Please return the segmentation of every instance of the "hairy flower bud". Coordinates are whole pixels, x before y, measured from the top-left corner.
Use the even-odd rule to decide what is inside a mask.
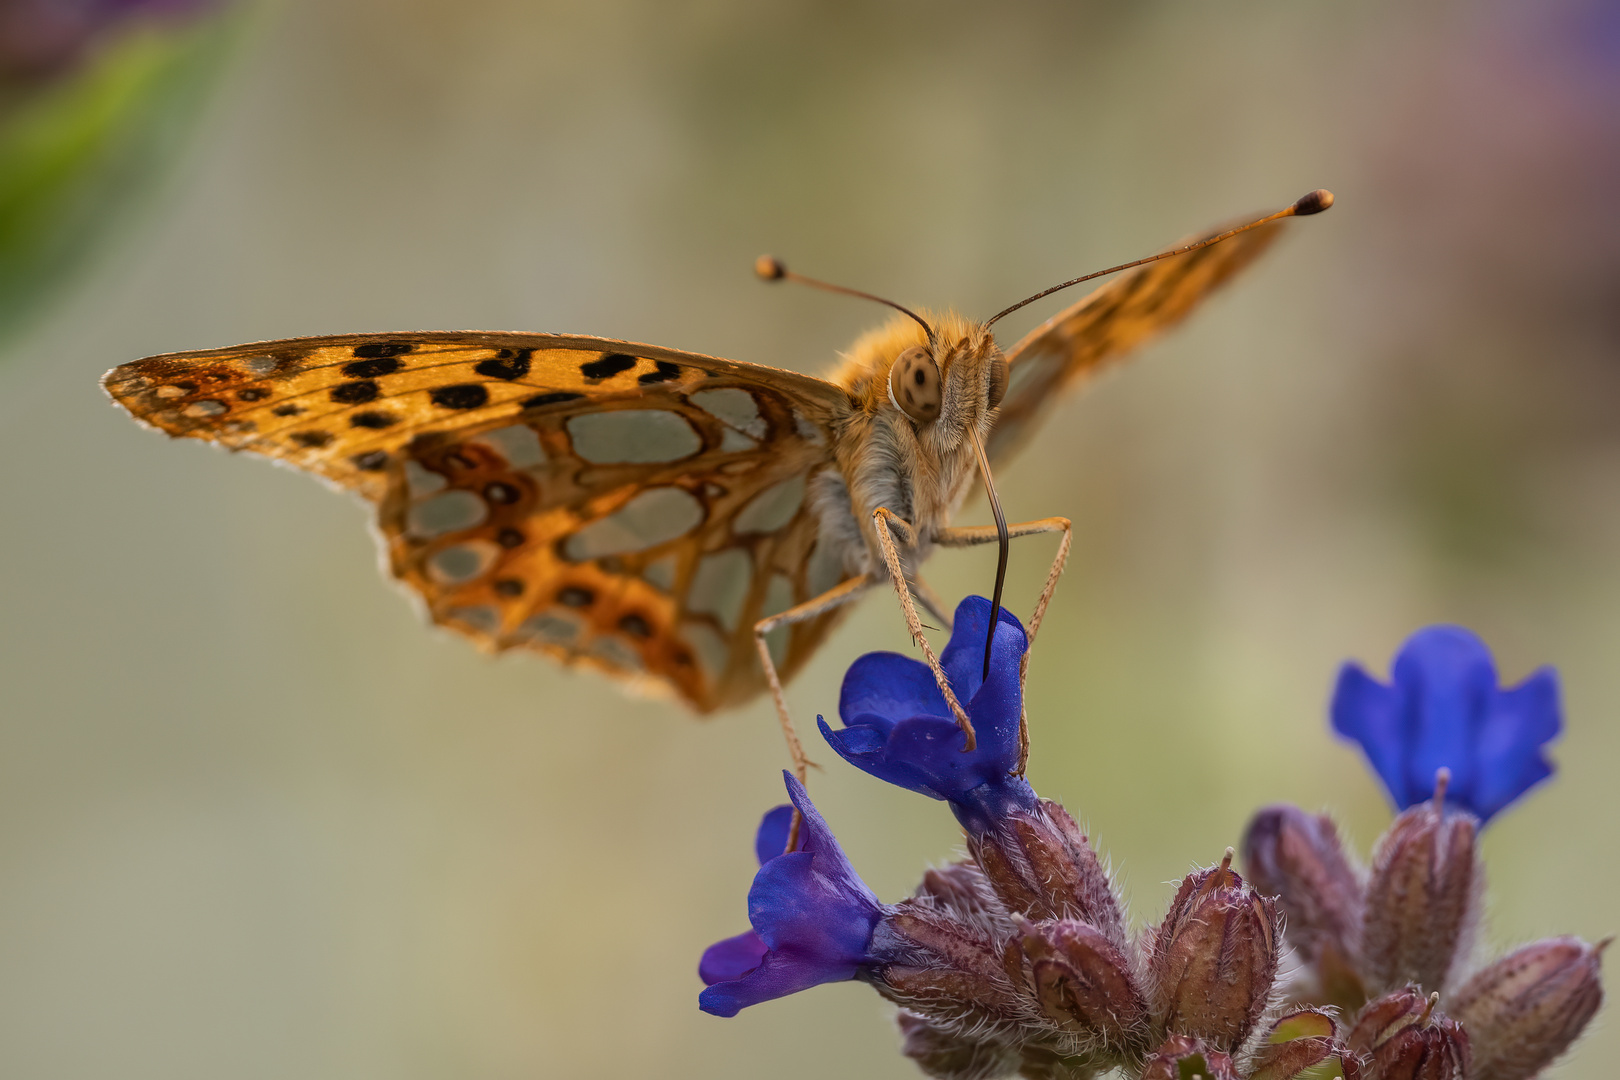
[[[970,839],[970,851],[1009,910],[1034,920],[1071,919],[1083,921],[1097,928],[1119,949],[1125,948],[1124,926],[1118,900],[1105,869],[1072,817],[1058,803],[1042,799],[1030,811],[1013,811],[1000,818],[993,829]]]
[[[1101,1062],[1085,1056],[1067,1056],[1041,1047],[1025,1046],[1017,1075],[1024,1080],[1089,1080],[1110,1069],[1111,1063],[1105,1061]]]
[[[1412,981],[1429,991],[1443,991],[1450,976],[1471,951],[1484,875],[1476,850],[1477,819],[1464,812],[1447,812],[1443,806],[1444,782],[1433,800],[1410,808],[1397,817],[1378,843],[1367,888],[1363,946],[1364,971],[1372,992],[1385,992]]]
[[[1117,1051],[1138,1039],[1147,1021],[1147,1005],[1135,982],[1128,959],[1101,931],[1083,922],[1064,920],[1023,925],[1020,946],[1029,968],[1027,977],[1043,1014],[1063,1030]]]
[[[898,958],[876,971],[872,983],[885,996],[951,1034],[970,1032],[981,1039],[994,1030],[1009,1030],[1033,1016],[1033,1011],[1010,980],[1003,960],[1007,943],[998,940],[980,923],[963,920],[927,904],[907,900],[893,908],[879,925],[873,939],[887,954]]]
[[[903,1037],[902,1052],[913,1060],[924,1074],[937,1080],[982,1080],[1009,1075],[1018,1067],[1019,1051],[1002,1044],[962,1039],[931,1024],[921,1016],[902,1011],[896,1019]]]
[[[1229,1055],[1214,1049],[1197,1038],[1184,1035],[1171,1035],[1164,1044],[1147,1059],[1141,1074],[1141,1080],[1192,1080],[1196,1077],[1206,1080],[1238,1080],[1238,1074]]]
[[[1363,919],[1363,886],[1344,853],[1333,821],[1325,815],[1312,815],[1292,805],[1276,805],[1263,809],[1252,819],[1244,839],[1243,856],[1250,883],[1262,894],[1277,896],[1285,921],[1285,938],[1316,975],[1321,999],[1352,1011],[1360,1007],[1366,996],[1356,969]]]
[[[1347,1039],[1350,1049],[1363,1055],[1369,1080],[1460,1080],[1469,1075],[1470,1059],[1469,1037],[1461,1025],[1435,1010],[1438,992],[1425,997],[1418,987],[1410,985],[1367,1004]]]
[[[1470,1031],[1473,1056],[1472,1080],[1525,1080],[1552,1062],[1576,1040],[1604,1000],[1600,972],[1601,945],[1594,948],[1571,936],[1541,941],[1522,947],[1476,974],[1453,996],[1451,1011]]]
[[[977,865],[970,861],[958,861],[926,872],[916,892],[917,897],[929,899],[935,904],[961,916],[1006,920],[1006,914],[984,874]]]
[[[1186,876],[1153,940],[1148,961],[1154,1019],[1167,1031],[1200,1037],[1226,1053],[1240,1046],[1264,1011],[1278,967],[1281,927],[1275,901],[1260,895],[1229,867],[1233,851],[1229,849],[1220,867]]]
[[[1255,1052],[1249,1080],[1289,1080],[1307,1074],[1314,1077],[1338,1077],[1344,1080],[1360,1080],[1361,1071],[1358,1057],[1336,1040],[1336,1026],[1332,1016],[1317,1010],[1304,1010],[1282,1016],[1272,1026],[1264,1042]]]

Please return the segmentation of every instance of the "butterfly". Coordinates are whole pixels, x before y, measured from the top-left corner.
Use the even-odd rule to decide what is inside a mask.
[[[1001,541],[1004,570],[1007,537],[1059,530],[1064,536],[1030,628],[1032,637],[1068,550],[1068,521],[1059,517],[1007,528],[990,489],[999,528],[954,529],[948,523],[978,475],[1010,457],[1059,397],[1156,332],[1182,319],[1210,292],[1269,248],[1284,217],[1325,210],[1332,196],[1315,191],[1283,211],[1138,262],[1002,352],[988,322],[905,310],[859,340],[828,378],[614,339],[539,333],[407,332],[298,338],[150,357],[114,368],[102,380],[108,394],[142,424],[299,467],[372,504],[390,571],[420,598],[430,618],[492,651],[524,648],[676,696],[701,713],[737,704],[771,688],[800,771],[804,763],[780,691],[865,589],[889,580],[959,722],[967,723],[922,632],[912,595],[948,626],[950,616],[917,572],[933,547]],[[761,260],[764,277],[797,277],[772,260]]]

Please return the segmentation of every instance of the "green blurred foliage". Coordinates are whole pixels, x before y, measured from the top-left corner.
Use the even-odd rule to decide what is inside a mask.
[[[219,76],[237,33],[238,15],[214,15],[189,24],[137,24],[117,33],[84,67],[31,92],[12,91],[0,119],[0,341],[8,340],[41,316],[53,296],[70,283],[131,210],[148,197],[184,143]]]

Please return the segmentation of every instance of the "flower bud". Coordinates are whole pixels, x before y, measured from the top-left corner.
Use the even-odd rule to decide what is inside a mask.
[[[1484,875],[1476,851],[1477,819],[1463,811],[1446,812],[1443,805],[1444,786],[1442,782],[1433,800],[1410,808],[1397,817],[1377,845],[1367,889],[1363,945],[1363,968],[1372,992],[1386,992],[1411,981],[1430,991],[1444,991],[1450,977],[1471,951]]]
[[[1238,1074],[1229,1055],[1213,1049],[1198,1039],[1184,1035],[1171,1035],[1159,1049],[1146,1060],[1140,1080],[1192,1080],[1196,1076],[1208,1080],[1238,1080]]]
[[[902,1011],[897,1019],[903,1037],[902,1052],[913,1060],[924,1074],[937,1080],[982,1080],[1009,1075],[1018,1067],[1019,1055],[1017,1051],[1003,1044],[969,1041],[955,1036],[931,1024],[921,1016]]]
[[[1436,1011],[1438,992],[1425,997],[1417,987],[1410,985],[1367,1004],[1346,1041],[1351,1050],[1362,1054],[1369,1080],[1460,1080],[1469,1075],[1470,1059],[1469,1037],[1461,1025]]]
[[[984,874],[974,862],[964,860],[928,870],[916,892],[917,897],[930,899],[935,905],[960,916],[1006,920],[1006,914]]]
[[[1272,1026],[1263,1044],[1256,1050],[1249,1080],[1291,1080],[1307,1072],[1314,1077],[1338,1077],[1344,1080],[1360,1080],[1360,1061],[1336,1040],[1336,1025],[1330,1015],[1317,1010],[1304,1010],[1282,1016]]]
[[[1229,849],[1220,867],[1190,875],[1183,880],[1168,914],[1154,935],[1149,958],[1149,974],[1154,1018],[1164,1030],[1204,1038],[1215,1048],[1229,1053],[1242,1044],[1264,1010],[1277,971],[1281,927],[1275,901],[1260,895],[1229,868],[1233,850]]]
[[[1124,927],[1118,900],[1107,873],[1089,843],[1072,818],[1058,803],[1042,799],[1029,811],[1013,811],[1000,818],[993,829],[970,839],[970,849],[993,887],[1009,910],[1036,920],[1070,919],[1087,922],[1101,931],[1118,949],[1125,949]]]
[[[982,924],[957,918],[950,913],[916,901],[905,901],[890,910],[874,934],[874,945],[897,959],[875,971],[872,982],[881,994],[951,1034],[971,1032],[979,1039],[998,1029],[1009,1029],[1032,1017],[1033,1011],[1009,978],[1004,961],[1006,942],[997,941]]]
[[[1118,1050],[1137,1040],[1147,1022],[1147,1004],[1133,977],[1128,959],[1101,931],[1083,922],[1064,920],[1023,925],[1020,945],[1029,965],[1028,979],[1043,1014],[1063,1030],[1082,1037],[1082,1045],[1092,1043]]]
[[[1244,840],[1243,856],[1250,883],[1261,894],[1277,896],[1285,921],[1285,937],[1317,977],[1321,998],[1352,1011],[1360,1007],[1366,996],[1355,967],[1363,921],[1363,886],[1342,849],[1334,823],[1325,815],[1311,815],[1292,805],[1276,805],[1262,810],[1252,819]]]
[[[1110,1070],[1112,1063],[1107,1061],[1099,1061],[1089,1057],[1064,1055],[1042,1047],[1026,1046],[1023,1051],[1017,1075],[1024,1080],[1090,1080]]]
[[[1474,1060],[1470,1080],[1525,1080],[1556,1059],[1576,1040],[1603,1002],[1599,960],[1604,944],[1592,947],[1571,936],[1544,940],[1523,947],[1477,973],[1454,996],[1451,1010],[1470,1032]]]

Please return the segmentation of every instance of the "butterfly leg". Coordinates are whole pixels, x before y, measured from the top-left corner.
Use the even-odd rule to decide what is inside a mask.
[[[1028,643],[1032,645],[1069,555],[1072,537],[1072,523],[1068,518],[1054,517],[1008,526],[1009,539],[1061,531],[1062,537],[1046,581],[1028,625]],[[934,541],[944,547],[964,547],[997,542],[999,538],[996,528],[990,526],[941,529],[935,534]],[[1027,709],[1020,721],[1020,757],[1015,773],[1022,776],[1027,760],[1029,748]],[[1026,649],[1020,668],[1020,688],[1024,686],[1031,649]]]
[[[855,600],[875,582],[869,577],[855,577],[845,581],[819,596],[755,623],[754,630],[756,646],[778,714],[780,724],[793,764],[794,771],[801,783],[806,782],[808,767],[812,764],[807,757],[787,708],[783,689],[765,637],[775,629],[810,620],[828,611]]]
[[[916,545],[916,531],[910,524],[884,507],[879,507],[873,513],[875,530],[893,586],[898,596],[913,640],[919,645],[943,695],[965,737],[964,751],[975,749],[976,736],[970,719],[949,684],[948,679],[924,634],[900,560],[891,529],[900,531],[908,544]]]
[[[947,633],[953,629],[953,618],[949,608],[920,575],[914,575],[910,583],[911,590],[931,616],[940,622]]]

